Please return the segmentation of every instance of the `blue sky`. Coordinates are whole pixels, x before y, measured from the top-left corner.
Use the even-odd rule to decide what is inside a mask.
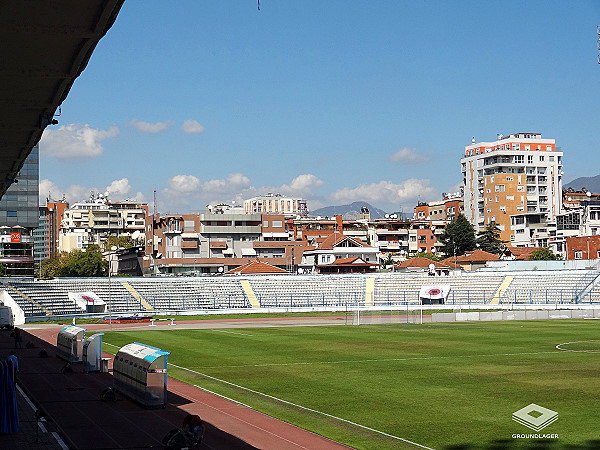
[[[40,145],[40,198],[66,196],[71,203],[88,196],[90,191],[109,192],[112,201],[131,197],[151,203],[156,188],[160,213],[202,211],[209,202],[240,200],[271,191],[307,198],[310,209],[362,200],[388,211],[412,212],[417,201],[435,200],[461,182],[460,157],[473,136],[478,140],[494,140],[497,133],[532,131],[557,140],[564,153],[565,180],[600,174],[600,167],[592,162],[599,146],[600,84],[596,28],[600,21],[600,2],[523,1],[365,1],[343,0],[286,1],[262,0],[259,12],[255,0],[183,1],[127,0],[110,32],[101,40],[84,72],[76,81],[63,107],[59,125],[46,129]]]

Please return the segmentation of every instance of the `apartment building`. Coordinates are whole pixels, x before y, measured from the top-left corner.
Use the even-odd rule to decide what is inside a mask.
[[[148,204],[128,200],[117,202],[110,202],[103,194],[91,195],[88,200],[75,203],[72,207],[65,209],[62,217],[59,240],[59,250],[66,252],[78,249],[85,249],[88,245],[95,244],[102,246],[109,236],[133,236],[135,232],[143,233],[145,228],[145,219],[148,214]]]
[[[429,220],[441,220],[450,221],[456,218],[457,215],[464,212],[464,204],[462,191],[452,194],[442,193],[442,200],[429,202],[419,202],[415,209],[413,218],[420,221]]]
[[[534,215],[543,219],[544,223],[555,222],[556,216],[561,210],[562,188],[562,153],[556,146],[555,139],[544,139],[540,133],[515,133],[508,136],[499,135],[496,141],[474,143],[465,147],[464,155],[461,159],[461,169],[463,177],[465,215],[475,227],[476,231],[482,230],[492,221],[497,223],[501,233],[501,239],[511,242],[518,240],[516,233],[511,227],[511,216],[521,216]]]
[[[439,237],[443,232],[448,222],[447,220],[419,220],[405,221],[397,219],[378,219],[370,225],[368,230],[369,236],[369,243],[374,247],[378,248],[381,253],[391,253],[399,257],[400,260],[417,253],[436,253],[441,245],[439,242]]]
[[[197,274],[222,273],[246,263],[251,259],[259,259],[273,265],[292,271],[301,259],[303,250],[308,245],[301,241],[290,241],[285,216],[273,214],[233,214],[208,212],[201,214],[173,215],[148,217],[146,221],[146,243],[144,268],[146,273],[161,274]]]
[[[299,198],[286,197],[278,193],[268,193],[264,196],[254,197],[244,201],[244,214],[259,214],[263,213],[291,215],[298,215],[303,217],[308,215],[308,210],[306,200]]]

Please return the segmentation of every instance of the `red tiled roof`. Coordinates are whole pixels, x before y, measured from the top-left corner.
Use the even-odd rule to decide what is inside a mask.
[[[326,237],[323,241],[320,242],[318,248],[321,249],[332,249],[338,244],[345,239],[348,239],[357,244],[357,246],[365,247],[368,246],[358,239],[354,239],[336,231],[330,235]]]
[[[535,251],[540,249],[540,247],[507,247],[507,250],[515,256],[515,259],[520,260],[528,260],[529,256]]]
[[[346,265],[361,266],[378,266],[378,264],[376,263],[369,263],[363,260],[362,258],[358,257],[351,257],[349,258],[339,258],[335,260],[332,264],[334,265],[341,266]]]
[[[471,252],[466,253],[456,258],[456,262],[477,262],[496,261],[500,260],[500,256],[478,249]]]
[[[452,263],[448,263],[445,261],[434,261],[427,258],[421,257],[415,257],[406,260],[394,267],[399,268],[428,268],[430,264],[434,264],[435,268],[450,268],[457,267]]]
[[[252,260],[245,264],[236,268],[232,269],[225,273],[230,275],[235,274],[278,274],[289,273],[285,270],[277,267],[267,263],[261,261],[257,259],[256,260]]]

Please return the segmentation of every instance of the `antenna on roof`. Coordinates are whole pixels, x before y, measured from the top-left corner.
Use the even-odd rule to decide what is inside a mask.
[[[156,216],[157,212],[157,192],[155,188],[153,191],[153,215]]]

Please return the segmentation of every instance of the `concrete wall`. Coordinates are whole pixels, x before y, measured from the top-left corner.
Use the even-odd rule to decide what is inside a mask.
[[[471,312],[433,313],[432,314],[432,322],[453,322],[482,321],[535,320],[560,319],[583,319],[600,318],[600,309],[573,309],[571,310],[521,310],[499,311]]]

